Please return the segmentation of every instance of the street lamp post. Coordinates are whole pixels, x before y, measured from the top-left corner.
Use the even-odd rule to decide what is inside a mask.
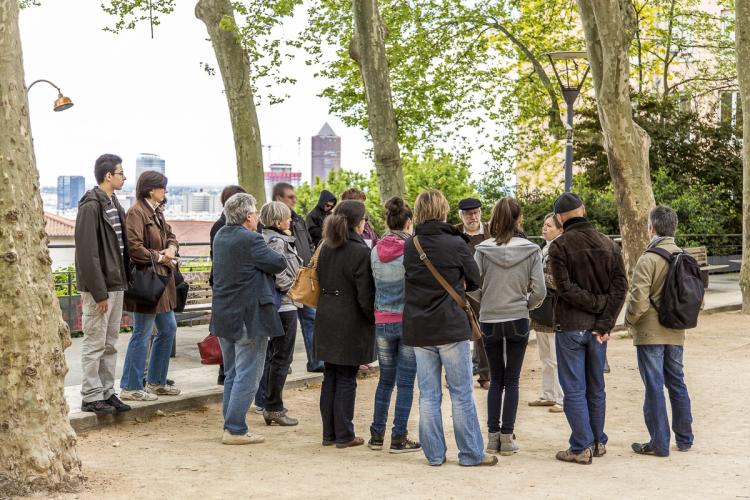
[[[50,81],[44,79],[40,79],[31,83],[27,88],[27,92],[36,84],[42,82],[46,83],[54,87],[58,92],[58,98],[54,101],[53,108],[54,111],[57,112],[66,110],[70,108],[74,105],[71,99],[63,95],[59,87]]]
[[[566,104],[566,120],[565,124],[566,132],[565,175],[565,191],[569,193],[572,189],[573,138],[573,128],[574,104],[578,97],[589,70],[587,53],[582,51],[564,51],[562,52],[553,52],[545,54],[550,62],[561,89],[562,94]]]

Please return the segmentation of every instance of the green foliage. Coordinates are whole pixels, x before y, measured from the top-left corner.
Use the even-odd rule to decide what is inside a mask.
[[[76,286],[76,272],[74,264],[66,267],[60,268],[53,271],[53,276],[55,295],[59,297],[60,296],[76,295],[78,292]]]
[[[681,233],[741,233],[742,187],[741,143],[729,124],[721,124],[715,114],[700,115],[692,111],[683,109],[677,99],[658,100],[645,96],[636,96],[635,121],[649,133],[652,142],[649,154],[654,194],[657,203],[670,205],[678,212]],[[611,185],[605,152],[600,142],[598,116],[592,101],[584,101],[574,153],[586,175],[576,178],[576,190],[581,180],[595,191],[610,190]]]
[[[407,202],[411,205],[420,192],[430,189],[440,189],[448,200],[451,207],[449,222],[459,223],[457,204],[460,199],[478,196],[470,175],[469,166],[467,162],[453,158],[448,154],[431,151],[421,156],[407,155],[403,158],[403,166],[405,181]],[[383,203],[380,198],[375,170],[366,174],[344,170],[331,172],[325,181],[318,178],[312,186],[305,182],[297,188],[297,211],[302,214],[306,214],[316,206],[321,191],[325,189],[335,194],[338,198],[343,191],[350,187],[357,187],[367,195],[366,205],[370,222],[380,235],[385,229]]]
[[[133,30],[140,22],[149,21],[155,26],[159,25],[161,21],[161,15],[166,15],[170,14],[174,11],[176,0],[109,0],[108,4],[102,3],[101,7],[104,12],[116,18],[114,26],[108,26],[103,29],[113,33],[118,33],[124,30]]]

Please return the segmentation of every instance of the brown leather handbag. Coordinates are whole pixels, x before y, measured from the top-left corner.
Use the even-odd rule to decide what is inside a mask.
[[[418,237],[414,235],[413,240],[416,249],[419,253],[420,260],[423,261],[434,277],[452,298],[466,314],[471,330],[471,341],[478,341],[482,339],[483,335],[477,318],[472,308],[466,299],[460,296],[456,291],[445,279],[438,271],[427,256],[419,242]]]
[[[317,261],[322,245],[321,243],[316,250],[307,266],[302,267],[298,270],[293,283],[287,294],[294,302],[300,303],[308,307],[317,308],[319,303],[320,291],[317,269]]]

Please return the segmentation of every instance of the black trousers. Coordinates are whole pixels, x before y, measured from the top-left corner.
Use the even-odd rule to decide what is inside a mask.
[[[324,378],[321,389],[320,404],[323,432],[323,440],[340,443],[350,442],[355,436],[353,422],[357,383],[356,379],[359,367],[355,366],[338,365],[326,362],[324,366]]]
[[[519,381],[524,357],[528,342],[529,330],[529,319],[519,319],[518,320],[496,323],[482,323],[481,327],[485,336],[483,340],[489,362],[491,375],[487,406],[488,416],[487,424],[489,432],[501,432],[505,434],[513,433],[516,417],[519,398]]]
[[[297,323],[297,311],[288,311],[279,313],[281,321],[285,334],[280,337],[274,337],[269,340],[263,378],[265,382],[266,395],[264,408],[268,411],[279,411],[284,409],[282,395],[288,372],[289,367],[292,363],[296,337]]]

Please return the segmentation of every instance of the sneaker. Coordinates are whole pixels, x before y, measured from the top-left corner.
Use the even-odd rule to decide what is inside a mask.
[[[118,413],[122,412],[126,412],[131,410],[130,406],[124,403],[118,398],[116,394],[112,394],[106,401],[106,403],[113,407]]]
[[[120,394],[120,398],[123,400],[140,401],[154,401],[158,399],[158,396],[146,390],[125,390],[123,389]]]
[[[528,406],[537,407],[551,407],[556,405],[557,404],[553,401],[547,400],[541,398],[537,399],[538,400],[528,402]]]
[[[406,433],[402,436],[394,437],[391,438],[391,443],[389,453],[398,454],[402,453],[417,452],[421,450],[421,446],[420,443],[412,441],[408,439]]]
[[[479,466],[493,466],[498,463],[498,459],[495,455],[487,454],[484,458],[480,463],[474,464],[459,464],[459,465],[468,467]]]
[[[551,413],[563,413],[564,411],[563,406],[559,404],[554,404],[556,405],[550,406],[548,411]]]
[[[518,452],[519,447],[516,442],[515,434],[511,433],[503,433],[501,432],[499,437],[500,447],[500,454],[503,456],[509,456],[513,454]]]
[[[590,465],[592,462],[592,449],[588,448],[579,453],[574,453],[570,448],[563,451],[559,451],[556,455],[556,459],[566,462],[575,463],[583,465]]]
[[[606,445],[603,443],[595,443],[593,449],[593,456],[598,458],[604,456],[606,453]]]
[[[175,396],[180,394],[180,389],[172,385],[164,385],[149,383],[146,387],[148,391],[156,395]]]
[[[96,400],[98,401],[83,402],[81,407],[81,411],[88,412],[92,412],[98,415],[109,414],[114,414],[115,408],[109,404],[104,400]]]
[[[679,445],[678,443],[677,447],[678,451],[683,452],[687,452],[691,450],[692,445]]]
[[[263,443],[265,439],[263,435],[255,434],[248,432],[246,434],[234,435],[230,433],[225,429],[222,438],[222,444],[229,445],[239,445],[254,444]]]
[[[264,413],[264,408],[256,406],[254,406],[252,411],[257,414],[263,415],[262,414]]]
[[[371,430],[371,437],[368,443],[368,447],[372,450],[377,451],[382,450],[384,443],[384,434],[375,432]]]
[[[631,447],[635,453],[640,454],[647,455],[651,455],[659,457],[669,457],[669,452],[664,453],[662,452],[657,452],[650,443],[632,443]]]

